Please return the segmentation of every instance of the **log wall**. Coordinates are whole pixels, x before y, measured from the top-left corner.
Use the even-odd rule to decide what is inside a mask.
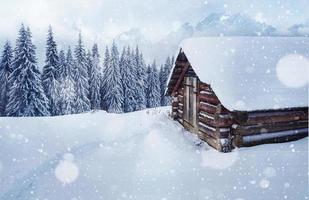
[[[259,144],[270,143],[283,142],[290,141],[302,138],[308,136],[308,108],[296,108],[294,109],[268,110],[263,111],[245,112],[234,112],[233,117],[235,124],[232,130],[234,137],[233,146],[237,147],[258,145]]]
[[[232,119],[229,111],[222,106],[220,101],[212,90],[210,85],[200,82],[199,81],[198,99],[198,121],[199,137],[218,150],[223,152],[227,152],[231,151],[231,133],[230,128],[232,124]]]

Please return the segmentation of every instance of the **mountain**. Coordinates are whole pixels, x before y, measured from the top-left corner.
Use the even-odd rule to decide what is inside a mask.
[[[229,36],[272,36],[277,35],[277,30],[273,26],[262,23],[254,20],[244,14],[239,13],[234,15],[229,15],[222,13],[214,13],[209,15],[196,25],[195,30],[195,35],[200,36],[218,36],[222,35]]]
[[[176,30],[171,31],[169,34],[157,42],[152,42],[146,39],[138,28],[130,30],[121,34],[117,38],[118,44],[129,44],[133,45],[138,44],[145,53],[145,58],[149,60],[155,58],[156,58],[159,63],[162,63],[168,55],[174,55],[177,53],[180,42],[185,39],[190,37],[233,36],[283,36],[309,36],[309,19],[303,23],[293,25],[286,31],[279,30],[271,25],[257,21],[244,14],[241,13],[230,15],[223,13],[212,13],[207,16],[196,24],[184,23]]]
[[[148,44],[149,42],[144,36],[140,29],[138,28],[131,28],[133,29],[129,29],[129,30],[122,33],[117,36],[116,35],[115,41],[117,41],[117,43],[122,45],[125,46],[129,45],[131,46],[135,46],[137,44]]]
[[[309,17],[304,23],[296,24],[291,26],[288,30],[291,35],[296,36],[304,36],[308,37],[309,35]]]

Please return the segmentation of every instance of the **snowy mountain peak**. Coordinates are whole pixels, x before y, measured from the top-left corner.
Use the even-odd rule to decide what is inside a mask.
[[[246,15],[242,13],[238,13],[233,15],[228,15],[224,13],[213,13],[208,15],[205,19],[198,23],[195,28],[197,33],[196,35],[210,36],[227,35],[252,36],[265,35],[269,36],[270,35],[275,35],[277,30],[273,27],[264,23],[258,22],[252,19]]]

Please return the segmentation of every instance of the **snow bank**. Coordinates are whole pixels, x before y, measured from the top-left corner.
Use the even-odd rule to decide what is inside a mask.
[[[180,46],[186,55],[194,70],[202,81],[211,85],[214,91],[224,106],[231,110],[256,110],[308,106],[308,89],[309,57],[309,37],[210,37],[208,38],[192,38],[184,40]]]
[[[282,144],[264,145],[236,150],[228,154],[222,154],[207,146],[194,146],[200,142],[189,133],[183,130],[178,123],[169,119],[167,114],[170,108],[160,108],[120,115],[101,112],[59,117],[33,118],[0,118],[0,200],[9,200],[40,199],[57,200],[67,199],[72,200],[89,199],[93,200],[138,199],[148,200],[157,199],[261,199],[308,199],[308,139]]]

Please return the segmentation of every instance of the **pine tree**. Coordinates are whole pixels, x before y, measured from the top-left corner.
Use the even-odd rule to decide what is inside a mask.
[[[149,102],[150,96],[150,79],[152,71],[151,65],[148,65],[146,71],[146,88],[145,86],[146,106],[148,108],[150,108],[150,100]]]
[[[62,115],[78,113],[77,112],[75,108],[75,103],[77,98],[76,95],[76,90],[73,72],[75,65],[70,47],[69,48],[67,52],[66,59],[63,51],[61,51],[59,56],[59,60],[61,64],[61,76],[59,82],[59,88],[60,92],[59,96],[58,107]]]
[[[90,82],[90,95],[91,109],[100,109],[100,101],[101,97],[100,90],[100,72],[99,63],[100,65],[98,48],[97,44],[94,44],[93,48],[92,49],[92,59],[91,68],[89,72]]]
[[[108,112],[116,113],[120,113],[124,111],[122,109],[123,97],[123,93],[121,85],[121,79],[119,65],[119,55],[117,47],[115,43],[116,42],[113,42],[111,52],[110,62],[109,63],[106,67],[103,80],[104,81],[103,85],[105,93],[103,98]]]
[[[4,46],[0,64],[0,116],[4,116],[5,114],[5,108],[7,104],[9,96],[8,97],[9,87],[10,89],[9,81],[9,77],[13,71],[13,67],[12,63],[13,59],[13,53],[12,48],[9,42],[7,41]]]
[[[136,65],[136,91],[137,91],[135,95],[136,97],[135,96],[137,103],[136,110],[141,110],[146,108],[146,103],[145,84],[145,79],[146,75],[145,70],[145,65],[144,61],[143,56],[139,51],[139,49],[137,45],[135,52],[134,58]]]
[[[86,64],[86,55],[84,47],[82,40],[81,33],[79,33],[79,37],[77,45],[76,45],[74,53],[75,53],[75,63],[76,67],[73,74],[74,75],[74,79],[76,90],[76,112],[78,113],[90,111],[90,102],[88,96],[89,98],[89,87],[88,76],[88,72]]]
[[[160,86],[159,77],[156,65],[156,62],[154,61],[151,67],[148,80],[149,81],[148,84],[149,97],[148,102],[149,107],[151,108],[160,106]]]
[[[161,67],[160,76],[160,81],[161,99],[161,104],[162,106],[166,106],[170,104],[171,100],[170,97],[166,96],[165,93],[166,88],[168,83],[167,83],[170,72],[173,65],[173,62],[171,58],[169,57],[168,57],[165,62],[164,66]]]
[[[122,67],[123,75],[122,80],[123,86],[124,102],[123,109],[124,107],[124,112],[130,112],[134,111],[137,106],[137,103],[135,98],[136,90],[136,76],[135,72],[136,72],[134,60],[132,57],[131,51],[129,47],[128,47],[125,54]]]
[[[127,60],[128,62],[126,49],[124,46],[122,52],[120,59],[119,64],[121,80],[120,79],[121,85],[121,87],[123,92],[123,96],[125,95],[125,86],[124,81],[126,74],[125,76],[126,71],[125,69],[127,66]],[[124,112],[125,110],[124,105],[125,97],[123,97],[122,109]]]
[[[6,116],[46,116],[50,115],[49,111],[48,100],[44,93],[39,70],[38,71],[35,51],[35,47],[32,43],[30,29],[25,29],[24,25],[22,25],[19,31],[19,36],[16,42],[15,55],[13,63],[14,67],[14,71],[12,73],[9,78],[12,83],[11,88],[9,92],[9,98],[8,103],[6,107]]]
[[[60,80],[64,75],[66,72],[66,59],[65,54],[63,50],[60,50],[58,58],[59,58],[58,69],[58,73],[57,80],[60,81]]]
[[[162,64],[160,67],[159,74],[160,90],[160,105],[163,106],[164,102],[164,90],[163,92],[164,88],[163,90],[164,86],[164,67]]]
[[[43,68],[42,80],[43,88],[45,92],[46,96],[49,100],[49,107],[51,115],[55,115],[59,114],[56,111],[57,98],[59,97],[58,84],[57,80],[59,75],[59,61],[57,47],[55,40],[54,42],[53,34],[51,26],[50,26],[48,30],[48,33],[46,47],[46,54],[45,65]]]
[[[92,63],[92,54],[90,50],[89,49],[86,55],[86,58],[85,63],[87,70],[87,77],[89,86],[90,88],[90,79],[91,75],[90,75],[91,73],[93,61]],[[89,96],[89,101],[90,99],[90,94]]]
[[[110,53],[108,47],[109,46],[106,46],[105,51],[104,59],[103,64],[101,75],[100,87],[101,99],[101,109],[106,110],[108,109],[108,104],[106,99],[104,98],[107,91],[106,90],[107,86],[107,82],[105,81],[105,77],[107,73],[107,69],[111,68],[110,67]]]

